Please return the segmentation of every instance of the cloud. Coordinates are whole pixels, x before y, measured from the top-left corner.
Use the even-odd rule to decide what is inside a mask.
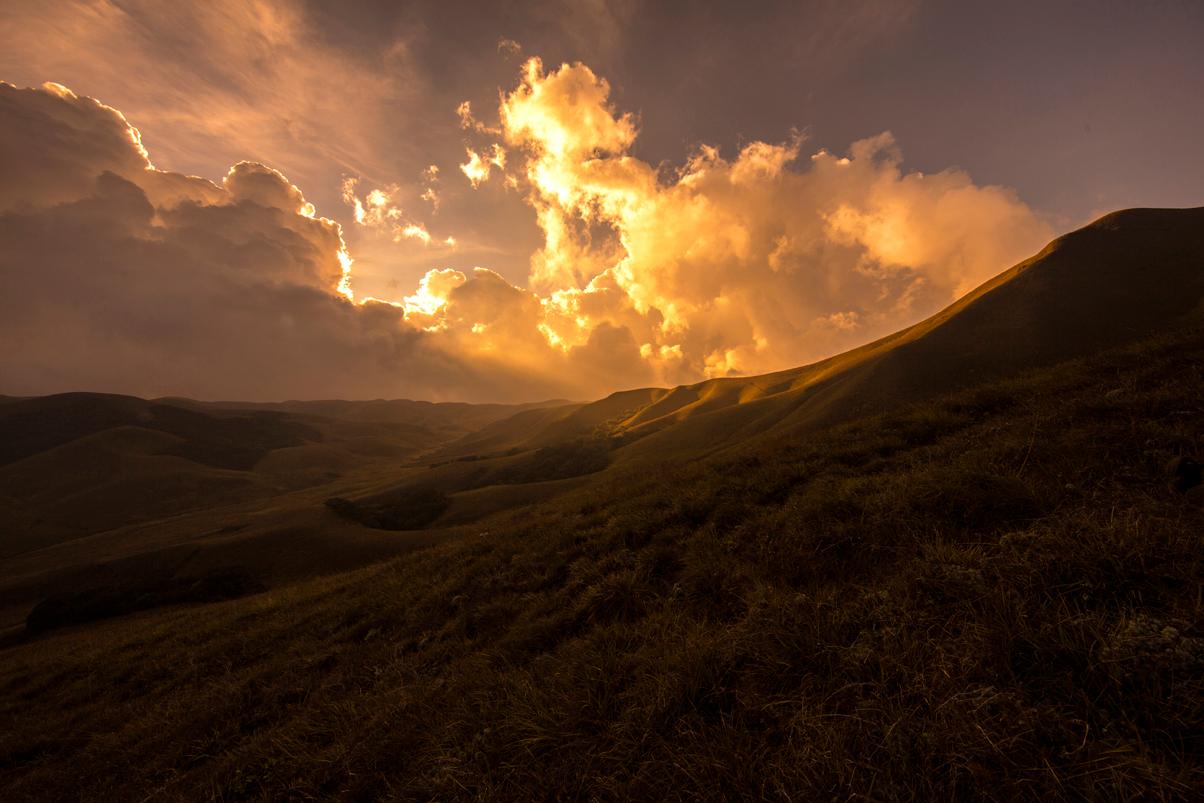
[[[315,210],[312,204],[307,202],[299,189],[293,185],[278,171],[260,164],[245,161],[234,165],[223,179],[222,185],[233,201],[249,201],[261,206],[274,208],[311,218],[315,217]]]
[[[202,157],[220,156],[226,165],[238,159],[287,159],[296,172],[319,173],[332,164],[347,172],[377,174],[386,164],[380,157],[391,145],[385,116],[391,108],[409,105],[424,89],[415,76],[405,39],[383,52],[358,52],[335,48],[303,4],[287,0],[208,0],[202,3],[156,3],[143,0],[65,0],[51,4],[33,0],[9,0],[0,11],[0,26],[14,32],[5,38],[4,63],[14,66],[35,63],[44,75],[84,77],[99,97],[121,97],[124,110],[149,129],[172,131],[173,137],[155,146],[168,163],[192,169]]]
[[[139,133],[115,110],[57,87],[24,90],[0,82],[0,161],[15,168],[0,175],[0,393],[35,394],[83,389],[155,395],[169,394],[244,399],[405,396],[444,399],[514,399],[563,393],[572,386],[556,377],[555,370],[520,371],[502,355],[463,356],[452,340],[424,330],[431,322],[423,310],[366,300],[355,304],[341,293],[350,264],[339,225],[318,215],[297,187],[275,170],[248,161],[233,166],[220,185],[155,169],[139,145]],[[499,308],[495,278],[472,278],[451,307],[457,316],[493,311],[499,329],[508,314]]]
[[[137,173],[147,166],[148,160],[139,135],[117,111],[89,98],[81,98],[59,84],[47,83],[41,92],[21,93],[6,91],[0,94],[0,112],[5,123],[0,128],[0,152],[11,155],[4,163],[3,180],[0,184],[0,210],[9,210],[21,205],[43,205],[76,199],[91,189],[98,174],[105,171],[121,174]],[[43,136],[48,131],[53,131],[59,139],[56,147],[27,148],[27,144]]]
[[[463,106],[469,161],[462,169],[475,187],[496,174],[526,202],[543,236],[524,288],[487,268],[432,266],[412,291],[382,300],[355,293],[354,262],[339,225],[324,217],[282,173],[256,162],[237,162],[219,184],[155,168],[138,132],[114,109],[55,85],[28,91],[0,83],[0,154],[13,169],[0,176],[0,392],[40,393],[77,389],[237,398],[404,396],[435,399],[514,400],[554,396],[595,397],[620,388],[770,371],[815,360],[910,324],[1042,246],[1050,231],[1009,189],[974,184],[960,169],[924,174],[904,169],[900,148],[888,133],[858,141],[842,157],[820,150],[807,157],[800,134],[778,143],[749,142],[733,155],[699,145],[677,169],[651,165],[633,155],[640,120],[615,108],[607,82],[583,64],[563,65],[549,73],[533,58],[498,104],[498,127],[484,126]],[[366,186],[353,174],[341,189],[362,236],[420,243],[431,258],[449,253],[456,240],[405,214],[396,185]],[[422,176],[436,203],[437,169]]]
[[[489,179],[494,169],[505,171],[506,161],[505,151],[500,144],[495,143],[486,151],[479,153],[470,147],[465,148],[468,161],[460,165],[460,169],[469,180],[471,186],[475,189],[483,182]]]
[[[432,164],[423,170],[423,177],[425,184],[424,189],[420,196],[421,199],[429,203],[432,212],[437,212],[439,208],[441,201],[438,191],[439,177],[439,166]]]
[[[409,218],[401,207],[395,205],[396,196],[401,192],[398,186],[374,189],[362,196],[357,193],[358,178],[346,177],[342,183],[342,200],[353,208],[353,219],[357,225],[384,232],[396,243],[406,240],[415,240],[429,247],[435,240],[424,223]],[[438,199],[433,190],[433,182],[437,180],[438,168],[432,164],[423,174],[432,183],[422,197],[436,206]],[[456,243],[454,236],[447,235],[441,241],[444,246],[453,247]],[[309,215],[314,214],[310,206]]]
[[[551,342],[564,350],[586,343],[601,324],[627,330],[640,346],[642,357],[661,381],[768,371],[823,357],[915,322],[1038,248],[1051,236],[1047,226],[1007,188],[975,185],[967,174],[954,168],[930,175],[903,170],[901,153],[889,132],[855,143],[843,158],[822,150],[803,160],[799,134],[782,143],[750,142],[730,159],[702,145],[673,176],[631,155],[639,121],[613,108],[608,83],[582,64],[565,65],[547,74],[537,58],[525,63],[519,85],[501,99],[500,114],[505,142],[523,159],[522,174],[546,244],[532,259],[530,284],[544,298],[544,328]]]
[[[471,102],[466,100],[460,103],[457,107],[456,111],[460,126],[463,130],[485,134],[498,135],[500,132],[498,128],[489,126],[480,121],[475,117],[471,106]]]

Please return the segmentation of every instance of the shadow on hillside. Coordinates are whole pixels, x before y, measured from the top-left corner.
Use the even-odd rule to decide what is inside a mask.
[[[268,590],[264,585],[242,569],[232,568],[212,571],[201,576],[116,584],[79,591],[52,595],[36,605],[26,617],[25,634],[35,636],[54,629],[116,617],[139,611],[182,603],[207,603],[239,598]]]
[[[610,452],[617,440],[602,438],[582,438],[539,448],[520,456],[504,455],[501,463],[493,463],[493,458],[470,456],[439,465],[482,463],[490,461],[490,465],[466,474],[455,474],[439,479],[424,479],[422,485],[405,486],[366,498],[354,499],[335,497],[326,500],[326,506],[343,518],[371,528],[389,530],[418,530],[434,524],[451,506],[449,494],[491,486],[525,485],[572,478],[596,473],[610,466]]]
[[[376,529],[393,530],[414,530],[421,529],[432,523],[447,509],[449,502],[446,494],[434,488],[402,489],[371,502],[356,502],[339,496],[326,500],[326,506],[345,519]]]

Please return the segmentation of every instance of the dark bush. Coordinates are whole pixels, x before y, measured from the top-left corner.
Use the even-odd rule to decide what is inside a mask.
[[[441,491],[431,488],[406,489],[381,497],[377,497],[371,503],[357,502],[340,497],[327,499],[326,506],[344,518],[375,529],[396,530],[412,530],[424,528],[436,520],[447,509],[449,502],[447,495]]]

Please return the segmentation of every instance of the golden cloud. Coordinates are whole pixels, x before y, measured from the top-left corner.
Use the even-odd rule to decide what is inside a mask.
[[[428,246],[435,240],[424,223],[409,218],[401,207],[395,204],[401,188],[394,186],[374,189],[363,195],[358,194],[359,178],[345,177],[341,186],[341,193],[344,202],[352,207],[354,220],[357,225],[386,232],[394,243],[406,240],[414,240]],[[437,206],[438,199],[431,185],[420,197]],[[424,173],[428,180],[433,183],[437,177],[437,167],[431,165]],[[441,240],[444,245],[451,247],[456,243],[454,236],[448,235]]]
[[[549,74],[534,57],[524,64],[518,86],[502,97],[499,109],[502,139],[522,164],[516,172],[544,236],[544,246],[532,258],[529,285],[539,296],[539,318],[534,325],[548,345],[566,354],[591,342],[601,326],[628,333],[637,344],[642,374],[666,382],[772,370],[823,357],[914,322],[1039,248],[1051,235],[1047,226],[1007,188],[975,185],[967,174],[954,168],[932,175],[903,171],[901,153],[889,132],[854,143],[846,157],[822,151],[800,161],[803,138],[796,134],[783,143],[751,142],[729,161],[714,147],[700,146],[670,178],[629,153],[639,133],[636,118],[613,108],[608,83],[583,64],[563,65]],[[475,186],[490,177],[492,163],[470,147],[463,170]],[[459,111],[474,132],[484,130],[464,105]]]
[[[701,145],[675,171],[667,172],[632,156],[639,121],[614,107],[607,82],[583,64],[563,65],[549,73],[533,58],[522,69],[517,86],[500,98],[497,128],[482,124],[463,105],[468,162],[460,167],[474,186],[498,173],[525,198],[544,237],[523,288],[488,269],[434,268],[398,300],[353,302],[354,263],[337,224],[324,218],[281,173],[251,161],[235,165],[220,184],[154,169],[134,128],[115,110],[57,86],[31,91],[0,84],[0,144],[14,172],[0,178],[5,264],[5,297],[24,301],[0,310],[4,364],[14,392],[42,392],[83,387],[248,398],[391,395],[478,400],[600,395],[619,388],[773,370],[818,359],[907,325],[1038,249],[1051,232],[1009,189],[980,185],[953,169],[929,175],[904,170],[899,149],[888,133],[854,143],[845,157],[819,151],[804,159],[802,137],[746,144],[734,157]],[[358,227],[385,237],[450,248],[455,241],[405,214],[395,185],[367,188],[351,177],[341,187]],[[48,218],[71,235],[54,244],[43,241]],[[434,205],[437,168],[423,175]]]

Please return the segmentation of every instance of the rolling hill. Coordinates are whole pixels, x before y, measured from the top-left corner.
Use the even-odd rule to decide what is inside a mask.
[[[31,540],[0,558],[0,610],[13,626],[0,643],[0,786],[4,799],[169,797],[371,799],[694,799],[713,795],[733,799],[1191,799],[1204,793],[1204,544],[1204,209],[1120,211],[1059,239],[928,320],[843,355],[780,373],[618,393],[597,402],[433,410],[412,402],[212,403],[82,395],[0,400],[0,494],[7,532]]]
[[[210,403],[181,399],[146,400],[113,394],[69,393],[30,399],[7,398],[0,403],[0,522],[9,535],[0,542],[0,557],[130,524],[200,508],[219,506],[327,483],[369,465],[399,466],[445,442],[460,438],[503,417],[574,407],[563,400],[529,405],[434,404],[404,400],[360,402]]]
[[[458,460],[367,499],[370,505],[405,488],[434,486],[453,495],[446,520],[462,520],[499,509],[496,504],[480,505],[480,494],[465,495],[460,506],[454,494],[502,483],[540,448],[576,440],[604,439],[610,448],[608,463],[618,467],[675,458],[685,459],[756,438],[810,430],[895,409],[899,406],[1131,342],[1204,319],[1204,208],[1176,210],[1138,209],[1116,212],[1050,243],[1042,252],[997,276],[941,312],[901,332],[815,364],[763,376],[716,379],[677,388],[624,391],[587,405],[557,407],[504,419],[432,452],[432,460]],[[554,496],[558,486],[547,485],[542,498]]]
[[[419,533],[404,537],[347,525],[321,506],[332,495],[387,483],[425,468],[419,456],[504,417],[573,405],[558,401],[528,405],[433,404],[408,400],[263,404],[211,403],[180,399],[147,400],[110,394],[69,393],[45,397],[0,399],[0,630],[19,624],[34,602],[57,590],[108,583],[114,577],[147,583],[235,568],[272,583],[356,567],[430,541]]]

